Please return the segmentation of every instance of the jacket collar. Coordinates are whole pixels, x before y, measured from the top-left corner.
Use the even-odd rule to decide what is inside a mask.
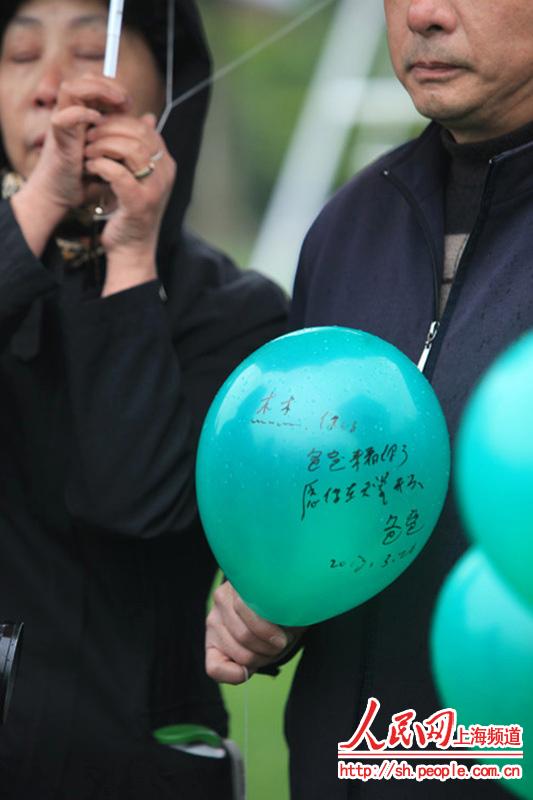
[[[428,207],[435,203],[442,209],[443,195],[448,165],[448,156],[441,140],[441,128],[437,123],[431,123],[423,132],[421,136],[404,149],[400,154],[387,165],[387,169],[403,183],[422,206]],[[489,192],[484,201],[494,209],[502,203],[513,201],[520,195],[533,191],[533,139],[532,141],[504,152],[489,160],[490,172],[490,179],[486,188]]]
[[[442,195],[445,183],[448,164],[448,156],[441,142],[440,126],[432,122],[418,138],[409,144],[386,165],[387,170],[399,180],[419,202],[423,203],[436,195]]]
[[[490,203],[493,211],[497,211],[499,205],[513,201],[524,194],[533,192],[533,141],[514,149],[507,151],[492,159],[492,179]]]
[[[438,286],[442,277],[444,250],[445,190],[448,165],[448,156],[441,142],[440,128],[432,122],[419,137],[391,156],[389,164],[385,160],[383,173],[399,188],[418,219],[432,254],[436,297],[437,304]]]

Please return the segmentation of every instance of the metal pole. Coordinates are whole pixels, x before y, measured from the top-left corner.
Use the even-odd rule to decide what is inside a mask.
[[[330,192],[336,171],[354,120],[344,120],[329,115],[327,99],[330,87],[339,79],[360,78],[354,100],[354,116],[356,118],[366,92],[366,85],[381,39],[384,27],[382,4],[376,0],[340,0],[320,60],[313,77],[306,101],[283,165],[252,254],[250,266],[268,275],[280,283],[287,291],[291,290],[300,246],[306,231]]]

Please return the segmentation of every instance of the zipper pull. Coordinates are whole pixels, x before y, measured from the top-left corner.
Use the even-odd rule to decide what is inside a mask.
[[[421,373],[423,373],[432,348],[433,343],[438,333],[440,326],[440,322],[436,320],[431,322],[423,350],[418,363],[417,367]]]

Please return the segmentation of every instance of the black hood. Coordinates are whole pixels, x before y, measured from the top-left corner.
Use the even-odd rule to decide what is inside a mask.
[[[160,252],[161,262],[165,263],[168,252],[180,238],[183,218],[191,197],[194,175],[208,102],[209,90],[204,90],[175,108],[167,121],[163,134],[168,148],[178,165],[178,174],[163,224]],[[199,15],[193,0],[174,0],[175,10],[175,30],[173,95],[174,99],[209,76],[211,68],[210,59]],[[124,11],[125,24],[137,30],[145,37],[155,56],[164,80],[166,75],[167,35],[167,0],[125,0]],[[1,0],[0,17],[0,39],[7,24],[23,0]],[[5,166],[7,161],[3,147],[0,141],[0,165]]]

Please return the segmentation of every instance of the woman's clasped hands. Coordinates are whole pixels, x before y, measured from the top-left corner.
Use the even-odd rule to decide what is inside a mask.
[[[156,128],[156,117],[151,112],[136,118],[131,112],[131,99],[118,81],[92,74],[88,74],[60,84],[40,156],[24,187],[13,199],[13,208],[31,249],[40,257],[53,231],[70,210],[85,206],[94,209],[99,207],[112,212],[101,234],[101,243],[106,253],[107,268],[103,296],[156,277],[155,256],[161,220],[175,179],[176,166]]]

